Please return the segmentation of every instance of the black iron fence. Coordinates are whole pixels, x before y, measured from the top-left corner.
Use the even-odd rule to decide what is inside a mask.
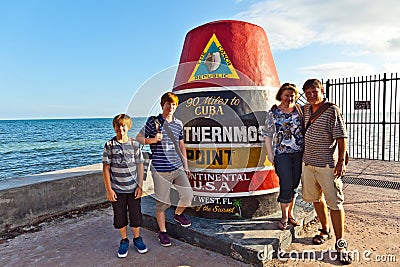
[[[349,78],[333,79],[327,80],[325,84],[327,98],[341,107],[350,137],[348,144],[350,156],[354,158],[376,159],[394,161],[400,161],[400,101],[398,92],[400,79],[397,73],[388,75],[386,73],[382,75],[365,76]]]
[[[335,79],[329,79],[324,82],[325,94],[330,101],[335,103],[341,108],[350,138],[348,144],[348,149],[351,157],[354,158],[395,161],[400,161],[400,96],[398,92],[400,86],[398,73],[390,73],[381,75],[365,76]],[[298,102],[301,104],[307,103],[305,98],[302,94]]]
[[[330,79],[324,82],[325,92],[327,98],[338,105],[342,110],[349,134],[348,149],[351,157],[356,158],[395,161],[400,161],[400,101],[398,92],[400,79],[397,73],[388,75],[386,74],[380,75],[366,76],[335,79]],[[300,104],[306,101],[303,95],[299,100]]]

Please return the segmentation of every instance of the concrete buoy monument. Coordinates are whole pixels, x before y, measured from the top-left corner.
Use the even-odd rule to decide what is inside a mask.
[[[173,91],[179,98],[179,105],[174,115],[184,123],[184,137],[189,165],[194,176],[189,179],[194,192],[193,211],[197,216],[208,218],[231,219],[251,218],[265,216],[278,211],[277,195],[279,190],[279,181],[271,163],[267,160],[265,146],[262,134],[267,110],[276,102],[275,95],[280,85],[275,65],[265,31],[259,26],[242,21],[225,20],[207,23],[194,29],[187,33],[175,79]]]

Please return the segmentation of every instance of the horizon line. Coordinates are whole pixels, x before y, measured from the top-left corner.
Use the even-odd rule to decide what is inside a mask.
[[[112,117],[58,117],[50,118],[52,117],[46,118],[0,118],[0,121],[9,121],[28,120],[59,120],[78,119],[113,119],[114,117],[114,116]],[[131,117],[134,118],[146,118],[149,116],[134,116],[136,117]]]

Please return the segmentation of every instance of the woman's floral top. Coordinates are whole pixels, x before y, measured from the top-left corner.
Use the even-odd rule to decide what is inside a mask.
[[[303,117],[295,107],[292,112],[288,114],[283,112],[275,105],[271,109],[267,114],[265,125],[265,129],[263,131],[264,137],[269,137],[273,138],[274,148],[274,155],[277,155],[285,153],[291,153],[302,152],[304,148],[304,128]]]

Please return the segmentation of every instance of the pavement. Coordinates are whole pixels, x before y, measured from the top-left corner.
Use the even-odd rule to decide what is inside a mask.
[[[154,216],[154,200],[151,196],[147,196],[142,199],[142,209],[144,220],[141,232],[143,238],[149,249],[146,254],[139,254],[131,245],[127,259],[118,259],[116,255],[119,241],[119,232],[112,227],[112,208],[107,206],[83,212],[72,213],[68,216],[54,218],[39,225],[39,231],[26,227],[26,232],[19,235],[14,238],[0,241],[0,266],[122,266],[135,265],[156,267],[158,266],[274,266],[269,259],[271,255],[276,257],[276,252],[292,245],[293,241],[301,239],[304,229],[316,218],[311,204],[302,201],[300,196],[296,199],[295,217],[303,223],[298,227],[290,227],[284,231],[277,230],[277,223],[280,217],[280,212],[262,218],[243,220],[226,220],[210,219],[188,216],[192,223],[192,227],[186,228],[177,225],[173,220],[173,208],[167,210],[167,229],[172,239],[173,246],[169,247],[160,247],[156,234],[157,226]],[[365,203],[373,201],[373,193],[364,194],[364,188],[368,188],[367,192],[374,192],[375,187],[383,198],[390,198],[398,201],[398,193],[400,181],[400,163],[365,160],[350,160],[344,180],[345,184],[345,194],[356,194],[349,199],[357,198],[357,203]],[[358,190],[349,190],[352,186]],[[396,235],[400,238],[398,230]]]

